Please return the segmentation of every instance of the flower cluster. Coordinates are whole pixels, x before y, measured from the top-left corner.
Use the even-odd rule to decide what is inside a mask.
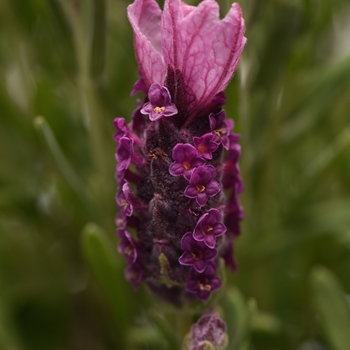
[[[205,0],[196,7],[187,5],[178,0],[166,0],[163,14],[155,0],[136,0],[128,9],[128,16],[135,34],[135,49],[139,67],[140,78],[135,84],[132,93],[143,92],[147,96],[134,112],[129,126],[123,118],[116,118],[114,139],[117,143],[116,157],[117,161],[116,176],[119,190],[116,196],[119,212],[116,218],[120,240],[119,252],[125,255],[128,266],[125,276],[136,288],[141,281],[145,282],[154,293],[177,305],[197,297],[203,302],[222,285],[217,273],[218,262],[222,257],[228,266],[235,268],[233,256],[233,237],[239,233],[239,223],[244,215],[237,196],[243,189],[238,163],[240,153],[239,136],[232,132],[234,125],[222,108],[226,101],[223,91],[235,71],[245,42],[244,33],[244,23],[239,6],[234,3],[225,19],[219,20],[218,5],[214,0]]]

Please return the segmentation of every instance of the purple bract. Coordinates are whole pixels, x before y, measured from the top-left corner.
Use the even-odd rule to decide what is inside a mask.
[[[135,44],[136,56],[139,64],[140,72],[146,86],[150,87],[153,84],[163,85],[169,65],[181,72],[184,78],[184,82],[195,94],[197,107],[207,103],[218,93],[225,89],[235,70],[246,41],[244,35],[244,22],[239,4],[233,4],[228,14],[222,21],[219,17],[219,6],[214,0],[204,1],[197,7],[187,5],[178,0],[166,0],[163,14],[155,0],[137,0],[128,7],[128,16],[135,33]]]

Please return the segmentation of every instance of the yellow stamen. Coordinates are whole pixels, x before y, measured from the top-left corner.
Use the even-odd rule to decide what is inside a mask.
[[[199,152],[203,154],[204,153],[207,151],[206,147],[202,145],[199,145],[197,149],[198,149]]]
[[[191,168],[191,166],[190,162],[186,161],[184,162],[183,163],[183,167],[186,171],[187,170]]]
[[[165,108],[166,107],[155,107],[154,110],[155,113],[160,114],[163,112],[164,112]]]
[[[211,285],[207,284],[199,283],[199,289],[201,290],[205,290],[210,291],[211,289]]]
[[[206,188],[204,187],[206,186],[201,185],[197,185],[196,188],[199,193],[200,193],[204,192]]]

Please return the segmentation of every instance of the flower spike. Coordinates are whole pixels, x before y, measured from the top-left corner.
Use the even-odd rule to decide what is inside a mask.
[[[219,6],[215,0],[202,0],[197,7],[186,5],[180,0],[164,0],[164,11],[159,6],[156,0],[136,0],[128,8],[128,17],[134,32],[134,44],[139,76],[130,94],[144,94],[144,98],[139,100],[128,125],[122,117],[114,119],[117,164],[115,175],[118,186],[116,199],[119,209],[116,219],[119,252],[124,255],[127,264],[125,276],[136,290],[142,281],[153,293],[176,306],[183,306],[194,299],[206,302],[211,294],[222,286],[216,270],[221,261],[234,270],[233,241],[240,231],[240,221],[243,217],[243,210],[239,201],[239,195],[243,188],[238,161],[240,156],[239,135],[232,133],[234,122],[227,117],[223,108],[227,98],[223,91],[234,74],[246,39],[244,35],[244,22],[239,4],[233,4],[228,13],[222,20],[219,16]],[[224,346],[224,327],[214,316],[198,321],[198,327],[191,343],[191,350],[199,350],[203,345]]]

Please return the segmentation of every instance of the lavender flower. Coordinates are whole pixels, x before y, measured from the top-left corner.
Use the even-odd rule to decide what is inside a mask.
[[[205,269],[201,274],[192,267],[189,273],[189,277],[186,284],[186,290],[191,293],[195,293],[201,301],[206,301],[211,293],[215,291],[221,287],[221,283],[220,279],[216,275],[216,265],[213,261],[209,261]]]
[[[208,248],[204,243],[196,241],[192,236],[192,232],[187,232],[183,237],[181,243],[181,248],[185,251],[179,259],[180,264],[188,266],[193,266],[196,271],[200,273],[204,272],[209,262],[217,256],[217,250],[215,249]]]
[[[126,277],[136,289],[141,280],[157,295],[176,305],[180,305],[195,298],[204,301],[222,285],[216,270],[221,258],[230,266],[234,266],[232,240],[239,229],[239,221],[244,216],[237,197],[243,187],[237,162],[240,154],[237,135],[232,134],[233,122],[227,119],[222,106],[227,102],[223,91],[234,73],[246,40],[244,36],[244,21],[238,4],[233,4],[225,19],[220,20],[218,4],[213,0],[205,0],[197,7],[185,5],[179,0],[165,0],[163,13],[155,0],[136,0],[128,9],[128,16],[134,32],[136,58],[138,62],[140,79],[135,83],[132,93],[144,93],[145,97],[133,113],[130,126],[121,118],[116,118],[114,139],[117,143],[116,156],[118,162],[115,173],[119,189],[116,199],[120,209],[116,220],[120,239],[119,251],[125,255],[127,263]],[[133,236],[128,233],[129,228],[133,229]]]
[[[203,241],[209,248],[215,248],[216,238],[222,235],[226,232],[226,228],[224,224],[220,221],[221,219],[221,214],[219,210],[212,208],[205,214],[201,216],[197,223],[193,233],[193,238],[199,242]]]
[[[158,120],[164,116],[167,117],[177,114],[178,111],[173,103],[171,103],[171,97],[169,92],[166,87],[162,87],[158,84],[153,84],[150,88],[148,94],[149,102],[145,103],[142,109],[141,108],[141,113],[144,114],[149,115],[150,120],[154,121]]]
[[[214,179],[216,175],[216,171],[214,167],[210,165],[206,166],[200,166],[194,170],[189,181],[189,185],[184,189],[184,195],[190,198],[195,198],[198,205],[203,206],[205,205],[209,197],[215,196],[220,190],[220,186]]]
[[[174,148],[172,153],[172,157],[174,161],[170,166],[169,171],[171,175],[176,176],[183,175],[188,181],[190,178],[192,173],[195,168],[206,163],[205,160],[201,159],[195,147],[189,144],[177,144]]]
[[[137,250],[134,242],[129,232],[125,230],[122,230],[118,232],[118,234],[121,238],[120,245],[119,243],[118,251],[122,254],[124,254],[128,263],[131,264],[135,263],[135,262],[137,258]]]
[[[200,137],[194,137],[193,140],[194,145],[198,151],[199,155],[203,156],[206,159],[212,159],[212,152],[213,152],[219,147],[219,143],[214,142],[214,135],[211,133],[207,133]]]

